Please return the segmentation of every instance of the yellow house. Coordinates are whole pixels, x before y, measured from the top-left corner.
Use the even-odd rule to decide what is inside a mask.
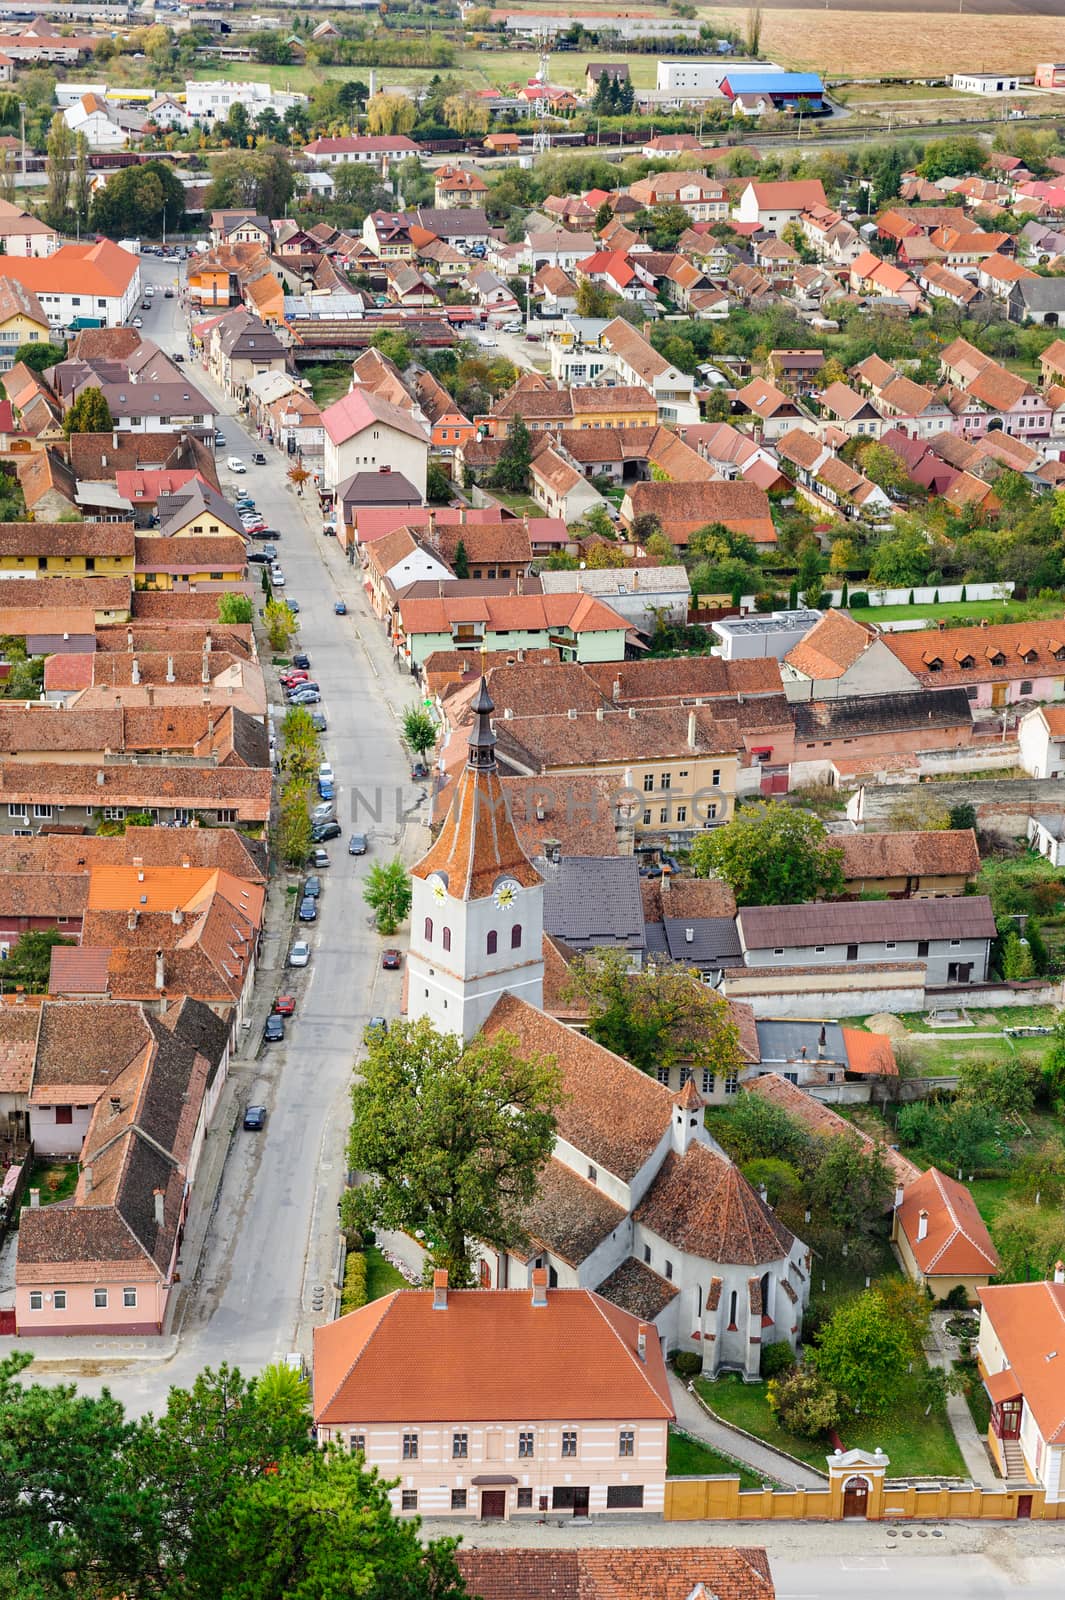
[[[607,778],[615,805],[633,822],[637,843],[645,836],[689,835],[728,821],[734,813],[738,755],[716,724],[711,709],[654,706],[616,710],[568,711],[561,714],[496,720],[498,756],[508,772],[530,776],[542,775],[556,802],[564,796],[566,776],[581,774]]]
[[[234,535],[224,539],[216,537],[175,539],[137,536],[135,579],[137,589],[166,590],[194,585],[242,585],[246,574],[246,560],[244,542]]]
[[[13,365],[15,351],[23,344],[40,342],[45,344],[49,339],[49,325],[47,317],[34,293],[12,278],[0,275],[0,371],[9,371]]]
[[[0,572],[81,576],[89,574],[133,577],[135,557],[134,529],[131,522],[27,522],[23,523],[0,523]]]
[[[237,511],[212,487],[197,476],[171,494],[160,494],[157,506],[160,535],[166,538],[242,538],[243,530]]]
[[[905,1271],[918,1286],[927,1287],[935,1299],[944,1300],[954,1290],[964,1291],[968,1303],[975,1303],[978,1289],[984,1288],[999,1270],[999,1257],[968,1188],[932,1166],[897,1198],[891,1236]]]

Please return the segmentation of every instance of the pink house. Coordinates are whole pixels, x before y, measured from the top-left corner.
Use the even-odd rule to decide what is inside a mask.
[[[964,687],[974,709],[998,709],[1021,701],[1047,702],[1065,698],[1065,622],[1043,622],[1004,624],[982,623],[973,627],[883,635],[884,642],[895,658],[913,674],[920,686],[931,689]]]
[[[587,1289],[548,1289],[546,1269],[534,1270],[531,1289],[449,1291],[446,1272],[436,1272],[433,1289],[396,1292],[314,1331],[313,1408],[318,1440],[339,1442],[398,1484],[389,1493],[395,1511],[473,1519],[541,1519],[547,1511],[580,1517],[631,1511],[662,1513],[668,1428],[674,1414],[657,1330]]]
[[[157,1016],[126,1002],[46,1003],[42,1012],[35,1071],[73,1101],[52,1111],[90,1112],[83,1142],[79,1142],[81,1170],[72,1205],[38,1205],[34,1190],[20,1222],[15,1273],[16,1328],[20,1335],[148,1334],[162,1332],[191,1187],[209,1119],[227,1072],[230,1019],[187,997]],[[72,1141],[83,1123],[80,1115],[62,1122]]]

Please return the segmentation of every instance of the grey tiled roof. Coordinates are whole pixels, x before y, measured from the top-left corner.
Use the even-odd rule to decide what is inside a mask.
[[[741,908],[737,917],[746,950],[779,947],[801,948],[815,944],[876,943],[892,939],[905,940],[980,939],[996,937],[996,923],[987,896],[958,897],[938,899],[916,899],[875,902],[845,902]]]
[[[644,926],[638,865],[634,857],[564,857],[556,865],[539,859],[536,865],[544,879],[544,930],[578,949],[591,945],[607,945],[640,950],[644,945]]]
[[[665,918],[663,924],[666,946],[671,957],[677,961],[687,961],[700,966],[742,966],[742,952],[735,919],[731,917],[676,918]],[[690,942],[686,936],[689,930],[693,933]]]

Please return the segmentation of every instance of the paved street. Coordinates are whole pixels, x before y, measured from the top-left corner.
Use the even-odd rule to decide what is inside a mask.
[[[279,548],[289,596],[300,601],[300,644],[310,654],[329,726],[322,743],[338,777],[338,813],[345,835],[331,843],[310,968],[298,973],[283,969],[289,942],[284,927],[267,939],[258,985],[263,998],[233,1066],[231,1099],[220,1107],[216,1165],[221,1163],[229,1118],[235,1125],[215,1210],[210,1220],[198,1284],[181,1288],[179,1340],[129,1342],[127,1367],[112,1364],[124,1341],[76,1341],[77,1366],[55,1364],[65,1349],[59,1341],[40,1341],[38,1377],[59,1379],[75,1375],[86,1390],[108,1384],[134,1414],[161,1406],[170,1383],[189,1381],[201,1367],[226,1360],[251,1371],[295,1347],[309,1354],[311,1325],[331,1315],[331,1278],[352,1066],[369,1015],[398,1013],[401,975],[380,970],[383,944],[368,919],[359,884],[372,862],[393,855],[403,831],[403,811],[420,820],[419,787],[411,784],[396,720],[412,694],[412,680],[392,666],[378,626],[365,607],[357,574],[320,530],[316,497],[298,498],[286,478],[287,461],[266,445],[267,467],[250,465],[257,441],[240,426],[188,350],[180,302],[156,295],[142,332],[168,350],[185,353],[188,377],[218,402],[227,447],[217,452],[224,491],[247,486],[271,527],[281,531]],[[284,1043],[257,1054],[262,1015],[276,992],[294,992],[299,1002]],[[383,796],[379,822],[360,812],[356,824],[371,837],[369,856],[349,858],[346,845],[355,788]],[[243,1133],[238,1116],[248,1102],[265,1104],[270,1112],[264,1133]],[[146,257],[144,281],[173,285],[176,264]],[[229,454],[244,458],[249,471],[237,480],[224,469]],[[311,1316],[311,1292],[316,1284],[326,1287],[324,1312]],[[337,618],[332,607],[339,596],[348,602],[349,616]],[[202,1235],[191,1216],[185,1251]],[[181,1259],[183,1281],[195,1274],[197,1261]]]

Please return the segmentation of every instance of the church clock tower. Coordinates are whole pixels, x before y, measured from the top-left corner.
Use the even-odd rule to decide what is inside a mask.
[[[507,811],[495,758],[495,737],[491,723],[493,706],[483,674],[472,707],[475,721],[469,739],[468,756],[447,818],[432,848],[412,870],[411,942],[408,958],[408,1013],[412,1021],[426,1015],[439,1031],[455,1033],[468,1041],[479,1031],[501,994],[512,993],[538,1009],[543,1004],[543,881],[523,851]]]

